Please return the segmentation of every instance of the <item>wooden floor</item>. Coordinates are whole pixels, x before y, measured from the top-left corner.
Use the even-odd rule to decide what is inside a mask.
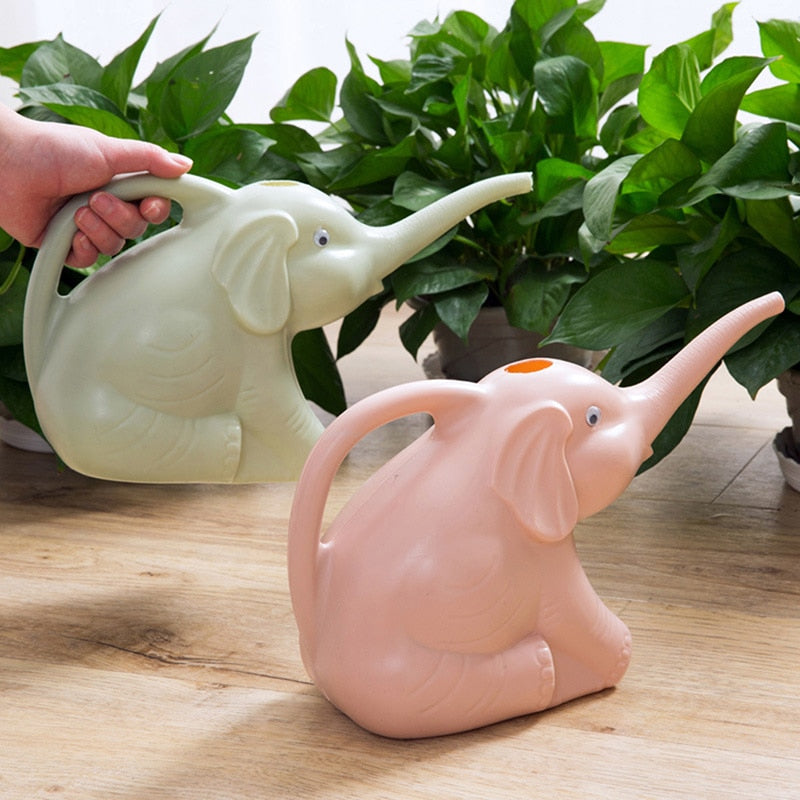
[[[286,528],[293,486],[135,486],[100,482],[58,470],[53,458],[0,446],[0,799],[235,800],[239,798],[496,798],[746,800],[800,798],[800,495],[785,487],[769,444],[774,433],[788,423],[781,398],[771,386],[754,403],[722,373],[711,383],[690,436],[664,463],[637,479],[613,507],[580,525],[575,533],[584,566],[597,591],[633,631],[634,659],[619,688],[540,714],[445,739],[397,742],[367,734],[330,707],[308,680],[299,658],[285,570]],[[366,347],[341,362],[350,399],[423,374],[399,345],[392,311]],[[425,426],[414,417],[380,430],[354,452],[337,478],[329,509],[332,514],[362,479]]]

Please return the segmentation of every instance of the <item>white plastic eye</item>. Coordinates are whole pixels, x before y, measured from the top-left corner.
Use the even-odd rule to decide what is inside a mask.
[[[328,245],[330,241],[330,237],[328,232],[325,228],[320,228],[315,231],[314,236],[314,243],[320,247],[324,247]]]
[[[586,412],[585,418],[587,423],[590,427],[594,427],[600,422],[602,414],[601,410],[596,406],[590,406]]]

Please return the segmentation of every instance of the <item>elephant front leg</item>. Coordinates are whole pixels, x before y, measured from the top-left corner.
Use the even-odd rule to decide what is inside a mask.
[[[554,706],[580,696],[615,686],[624,675],[631,658],[631,635],[626,625],[603,604],[581,571],[580,581],[574,582],[568,594],[548,599],[543,604],[541,621],[543,634],[551,648],[555,667],[556,685],[550,705]]]

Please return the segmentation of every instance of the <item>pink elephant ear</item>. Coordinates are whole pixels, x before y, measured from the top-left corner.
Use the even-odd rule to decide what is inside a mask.
[[[545,542],[556,542],[570,534],[578,520],[578,500],[565,454],[566,441],[572,430],[572,421],[564,408],[556,403],[545,403],[533,408],[512,427],[500,448],[492,478],[492,488],[508,505],[522,526],[534,537]]]

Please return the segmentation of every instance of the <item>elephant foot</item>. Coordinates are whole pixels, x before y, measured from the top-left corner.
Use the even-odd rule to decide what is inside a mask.
[[[609,657],[612,653],[607,653],[604,659],[598,658],[594,661],[589,661],[584,653],[580,659],[564,651],[554,651],[553,655],[555,663],[556,685],[550,705],[555,706],[579,697],[613,687],[621,680],[629,665],[631,656],[631,635],[626,629],[613,656],[613,662]],[[608,667],[603,670],[602,661],[607,663]]]

